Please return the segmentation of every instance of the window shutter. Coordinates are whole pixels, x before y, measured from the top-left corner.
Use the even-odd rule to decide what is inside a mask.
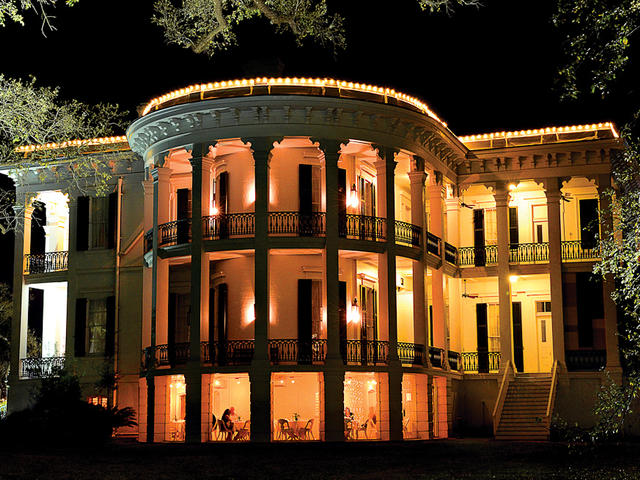
[[[86,344],[86,333],[87,311],[87,298],[77,298],[76,303],[75,322],[74,353],[75,357],[82,357],[86,355],[85,342]]]
[[[298,340],[307,342],[311,340],[312,334],[311,321],[312,323],[312,280],[306,279],[298,279]]]
[[[106,357],[112,357],[115,353],[115,319],[116,309],[115,296],[109,296],[106,301],[107,313],[106,323],[105,342],[105,347],[104,351]]]
[[[510,248],[514,249],[518,247],[519,242],[518,219],[518,212],[517,207],[509,207],[509,234]]]
[[[78,197],[77,202],[77,211],[76,234],[76,250],[82,251],[88,249],[89,225],[89,197],[83,196],[85,197]]]
[[[118,193],[114,192],[109,195],[108,206],[108,231],[107,248],[112,249],[116,247],[117,237],[116,239],[117,231],[117,227]]]
[[[312,165],[299,164],[299,209],[300,213],[310,213],[312,210]]]

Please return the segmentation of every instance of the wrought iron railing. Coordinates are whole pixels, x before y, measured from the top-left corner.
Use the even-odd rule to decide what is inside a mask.
[[[314,339],[306,341],[295,339],[269,339],[269,352],[271,362],[275,364],[284,363],[299,363],[303,364],[320,363],[324,362],[326,357],[326,339]]]
[[[458,249],[450,244],[445,242],[444,245],[444,255],[445,261],[453,265],[457,265],[458,259]]]
[[[30,274],[50,273],[68,270],[68,251],[58,251],[54,252],[49,252],[38,254],[25,254],[25,273]]]
[[[422,232],[422,228],[417,226],[410,223],[395,220],[395,239],[396,243],[401,244],[408,245],[414,247],[420,247]]]
[[[326,234],[326,222],[325,224],[326,214],[323,212],[313,212],[305,213],[290,211],[292,212],[269,212],[268,233],[274,235],[318,236]]]
[[[487,245],[483,247],[460,247],[458,250],[459,266],[483,266],[497,263],[497,245]]]
[[[387,363],[389,345],[389,341],[359,340],[346,340],[341,347],[343,357],[346,358],[347,363],[356,363],[366,365],[373,365],[381,363]]]
[[[444,356],[444,349],[437,347],[429,346],[429,356],[430,362],[432,367],[443,368]]]
[[[190,342],[182,342],[171,344],[163,344],[145,348],[142,353],[142,366],[144,370],[156,367],[173,366],[186,364],[190,356]]]
[[[216,364],[221,366],[230,365],[246,365],[250,364],[253,358],[255,346],[254,339],[248,340],[228,340],[221,342],[201,342],[202,361],[205,363]]]
[[[244,213],[221,214],[203,217],[203,239],[210,240],[226,239],[232,237],[251,237],[255,235],[255,213]]]
[[[463,352],[459,355],[461,356],[463,369],[465,373],[469,373],[478,372],[479,365],[478,360],[478,352]],[[499,371],[500,363],[500,352],[488,352],[487,356],[488,358],[488,368],[489,372],[495,372]]]
[[[573,240],[569,241],[561,241],[561,252],[563,261],[596,260],[600,258],[600,252],[598,247],[590,248],[583,248],[583,243],[579,240]]]
[[[58,376],[64,368],[65,362],[65,356],[58,356],[56,357],[46,357],[42,358],[38,357],[31,357],[20,359],[20,377],[27,379],[47,378],[48,377]]]
[[[352,214],[344,214],[339,216],[339,235],[346,238],[374,241],[384,241],[386,238],[386,219],[378,217]]]
[[[457,352],[449,350],[448,353],[448,358],[449,368],[454,371],[459,371],[461,366],[460,358],[460,354]]]
[[[162,224],[158,226],[159,237],[158,241],[158,245],[162,247],[187,243],[189,243],[191,239],[191,219],[185,218],[187,219],[181,219]]]
[[[151,251],[153,247],[153,229],[151,229],[145,233],[144,238],[144,242],[145,252]]]
[[[531,263],[548,262],[548,243],[544,242],[545,243],[518,243],[520,244],[510,246],[510,263]]]
[[[420,365],[424,364],[424,355],[425,349],[424,345],[411,343],[402,342],[398,342],[398,356],[401,362],[405,364],[409,364]]]
[[[606,350],[567,350],[565,353],[566,364],[568,371],[577,371],[581,370],[588,371],[596,371],[604,369],[606,366],[607,358],[607,354]]]
[[[427,231],[426,238],[426,249],[427,253],[430,253],[439,257],[441,254],[441,239],[437,236]]]

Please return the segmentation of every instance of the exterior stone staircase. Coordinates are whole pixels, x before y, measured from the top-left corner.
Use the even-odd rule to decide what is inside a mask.
[[[549,419],[546,415],[552,386],[552,374],[517,374],[513,380],[509,382],[507,392],[495,435],[496,440],[549,440]]]

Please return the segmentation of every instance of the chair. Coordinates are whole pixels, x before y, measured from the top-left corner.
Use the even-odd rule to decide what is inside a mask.
[[[237,431],[235,436],[233,440],[236,441],[247,441],[249,440],[250,428],[250,420],[246,420],[242,428]]]
[[[278,434],[276,439],[285,440],[293,440],[298,438],[296,434],[290,427],[289,423],[287,419],[282,419],[282,418],[278,420]]]
[[[215,440],[215,431],[217,430],[218,424],[218,420],[217,420],[215,415],[213,413],[212,416],[212,425],[210,433],[211,437],[211,440]]]
[[[311,439],[315,440],[312,430],[313,424],[314,419],[309,419],[304,428],[300,431],[300,438],[303,439],[309,439],[309,434],[311,437]]]
[[[368,439],[367,430],[369,422],[369,419],[368,419],[362,424],[360,424],[356,431],[356,438],[359,438],[359,432],[363,432],[365,436],[366,439]]]
[[[222,419],[218,419],[217,422],[217,427],[218,431],[217,440],[225,439],[225,435],[226,436],[226,440],[230,441],[232,439],[233,431],[233,430],[227,428]]]

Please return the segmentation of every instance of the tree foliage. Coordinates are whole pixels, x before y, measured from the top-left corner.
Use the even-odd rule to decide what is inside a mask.
[[[299,45],[306,40],[312,40],[324,46],[331,47],[334,51],[345,48],[346,42],[343,17],[336,13],[330,14],[325,0],[183,0],[177,2],[173,0],[156,0],[154,5],[155,13],[152,21],[164,29],[165,38],[168,43],[191,49],[196,53],[205,53],[212,56],[217,52],[228,48],[236,43],[235,27],[242,22],[255,17],[261,17],[267,20],[280,32],[291,32]],[[479,0],[416,0],[423,10],[450,12],[455,6],[479,5]]]
[[[30,10],[35,12],[42,18],[42,28],[44,33],[45,28],[53,29],[54,28],[51,22],[52,18],[50,12],[51,8],[55,7],[59,0],[0,0],[0,27],[5,27],[7,20],[24,25],[24,15]],[[63,0],[67,6],[72,6],[80,0]]]
[[[575,99],[586,93],[590,93],[605,96],[611,93],[611,88],[617,77],[627,66],[633,37],[640,27],[640,0],[557,0],[557,9],[552,20],[565,38],[565,52],[566,64],[559,70],[563,97]]]

